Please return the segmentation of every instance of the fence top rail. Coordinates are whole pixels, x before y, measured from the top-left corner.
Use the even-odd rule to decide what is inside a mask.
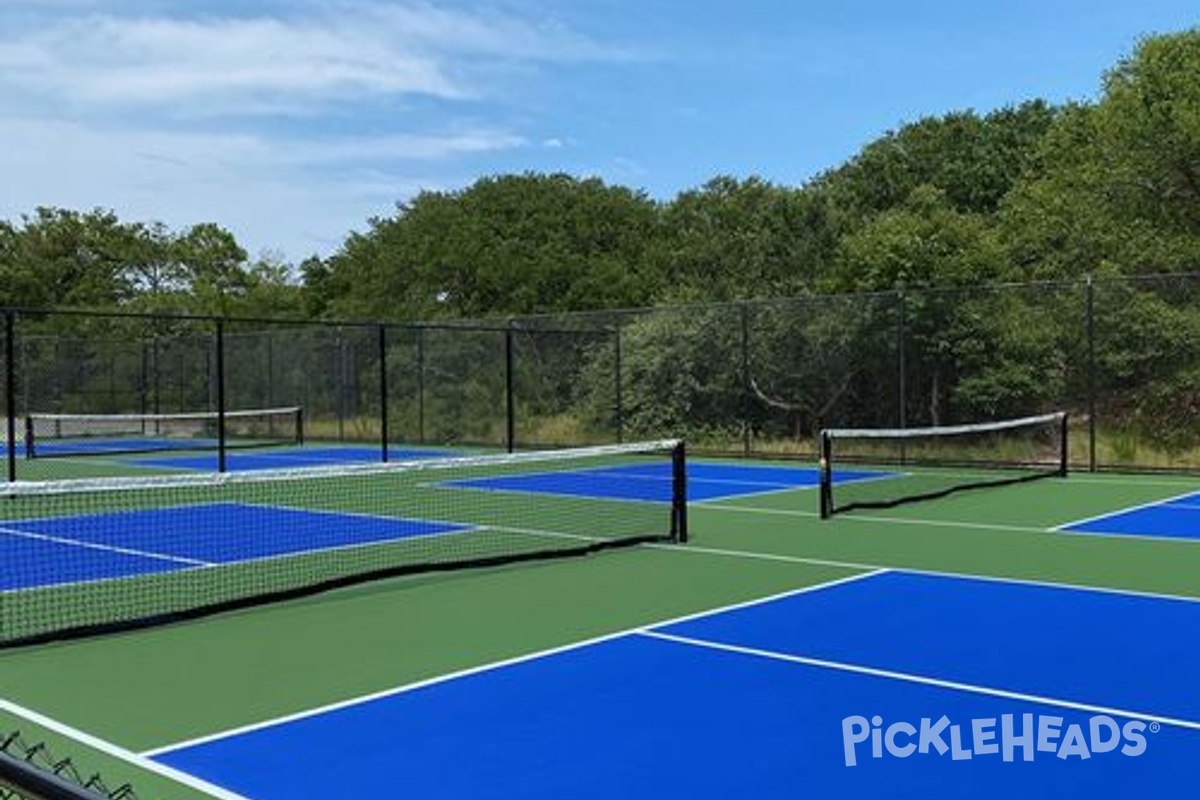
[[[0,314],[20,319],[63,317],[183,322],[231,325],[252,325],[282,327],[288,326],[337,329],[346,328],[402,330],[413,331],[465,331],[498,333],[530,331],[567,334],[592,333],[610,333],[615,329],[611,326],[579,328],[527,328],[520,326],[524,317],[514,317],[508,322],[478,322],[470,320],[449,320],[438,322],[367,320],[321,319],[286,317],[251,317],[135,311],[120,309],[54,307],[48,308],[0,307]],[[235,329],[231,334],[240,332]]]
[[[320,319],[289,317],[246,317],[188,313],[144,311],[121,308],[37,307],[0,306],[0,313],[17,318],[66,317],[157,320],[182,322],[251,324],[277,326],[287,325],[338,328],[379,328],[418,330],[467,330],[499,332],[529,330],[568,333],[592,332],[597,333],[611,332],[621,320],[653,313],[702,309],[735,308],[787,304],[801,305],[814,303],[897,298],[924,294],[1001,291],[1019,289],[1067,288],[1101,284],[1138,283],[1171,280],[1190,280],[1200,282],[1200,271],[1120,275],[1081,275],[1077,277],[1020,282],[1003,282],[972,286],[897,287],[873,292],[810,294],[776,298],[745,298],[733,300],[670,305],[519,315],[488,319],[451,319],[439,321],[414,321],[375,319]],[[618,323],[590,328],[545,328],[528,324],[557,319],[581,319],[587,317],[609,317]]]

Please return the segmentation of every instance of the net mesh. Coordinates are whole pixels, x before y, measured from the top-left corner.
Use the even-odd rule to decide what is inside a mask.
[[[586,553],[615,546],[681,539],[685,534],[683,446],[665,441],[606,447],[286,470],[8,483],[0,491],[0,635],[0,646],[139,626],[403,574]]]
[[[25,455],[29,458],[45,458],[105,454],[151,452],[163,450],[215,450],[219,447],[222,424],[227,447],[260,447],[303,443],[303,410],[298,407],[232,410],[224,413],[202,412],[154,414],[58,414],[30,413],[25,420]]]
[[[939,498],[965,490],[1010,484],[1067,474],[1067,414],[1057,413],[980,424],[904,429],[828,429],[821,433],[821,513],[823,517],[850,510],[888,508],[911,502]]]

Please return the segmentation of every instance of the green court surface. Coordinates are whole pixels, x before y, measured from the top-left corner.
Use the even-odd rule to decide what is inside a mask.
[[[108,785],[130,780],[141,797],[199,798],[206,793],[179,784],[135,755],[230,729],[552,648],[883,568],[1120,589],[1161,595],[1200,596],[1200,541],[1182,538],[1079,535],[1053,530],[1066,523],[1199,491],[1197,477],[1075,473],[1068,477],[969,492],[885,511],[855,512],[820,521],[815,488],[797,488],[690,505],[691,541],[684,545],[650,545],[578,559],[392,579],[289,602],[143,631],[0,652],[0,730],[18,729],[105,776]],[[369,742],[330,742],[329,756],[373,745]],[[44,727],[29,711],[49,718]]]

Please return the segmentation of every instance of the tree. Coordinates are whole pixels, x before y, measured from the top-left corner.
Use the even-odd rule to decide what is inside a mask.
[[[1043,277],[1071,276],[1102,270],[1107,263],[1124,273],[1192,270],[1200,263],[1200,86],[1194,77],[1200,73],[1200,28],[1181,33],[1144,39],[1134,53],[1105,75],[1103,96],[1096,105],[1071,107],[1046,136],[1039,157],[1040,169],[1021,182],[1007,199],[1003,215],[1005,239],[1015,261],[1025,266],[1029,273]]]
[[[322,269],[310,263],[307,272],[326,295],[309,301],[339,315],[397,318],[475,317],[616,307],[646,303],[658,281],[646,271],[645,251],[656,224],[656,205],[642,194],[593,179],[582,180],[563,175],[528,175],[484,178],[462,192],[424,192],[398,209],[394,218],[372,220],[368,233],[352,235]]]
[[[850,224],[902,205],[917,187],[928,185],[941,191],[950,207],[962,213],[993,214],[1014,183],[1036,165],[1039,143],[1061,112],[1039,99],[1013,107],[1003,108],[981,117],[970,111],[953,112],[939,117],[928,117],[906,125],[865,146],[850,162],[819,177],[813,187],[826,194]]]
[[[754,177],[743,181],[728,177],[717,177],[697,190],[683,192],[664,208],[662,233],[655,245],[655,257],[664,280],[662,291],[669,298],[722,300],[791,295],[810,292],[816,276],[829,259],[835,243],[822,198],[814,193],[780,187]]]
[[[1039,386],[1038,368],[1046,376],[1053,374],[1046,360],[1053,361],[1053,340],[1035,336],[1031,342],[1021,339],[1033,330],[1028,319],[1009,331],[1007,323],[1016,323],[1027,308],[1021,304],[1008,308],[993,295],[961,291],[1003,281],[1010,275],[1008,262],[987,216],[955,210],[942,191],[930,186],[918,187],[902,205],[875,217],[858,231],[843,238],[831,286],[836,290],[862,292],[898,289],[906,293],[906,340],[909,388],[914,394],[909,422],[941,424],[952,420],[994,416],[1034,403]],[[1031,369],[1017,368],[1023,358]]]
[[[133,288],[124,280],[123,269],[136,251],[137,233],[120,223],[112,212],[100,210],[85,213],[53,208],[38,208],[34,215],[22,217],[20,227],[5,223],[0,230],[0,274],[4,279],[0,299],[5,305],[42,307],[55,306],[112,306],[128,298]]]

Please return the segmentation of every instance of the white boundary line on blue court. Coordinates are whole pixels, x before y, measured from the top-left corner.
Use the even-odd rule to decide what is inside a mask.
[[[1089,531],[1070,531],[1069,527],[1100,521],[1135,512],[1164,506],[1187,497],[1198,495],[1200,491],[1194,490],[1154,501],[1129,506],[1118,510],[1070,521],[1054,527],[1050,530],[1071,533],[1097,533]],[[1104,535],[1130,536],[1139,536],[1133,535],[1116,533]],[[1151,538],[1179,538],[1177,537],[1164,537],[1160,536]]]
[[[0,711],[19,718],[118,760],[145,771],[153,773],[200,792],[218,800],[250,800],[244,796],[143,756],[8,700],[0,697]]]
[[[1076,537],[1082,536],[1162,542],[1177,542],[1185,545],[1190,542],[1196,542],[1198,538],[1144,534],[1114,533],[1065,529],[1062,525],[1051,527],[1021,526],[990,523],[881,516],[865,514],[838,516],[838,521],[855,522],[879,522],[902,525],[1020,533],[1049,534]],[[817,518],[819,513],[792,509],[770,509],[727,504],[721,505],[705,503],[704,507],[723,511],[808,518]],[[1167,501],[1160,501],[1130,507],[1126,510],[1155,506]],[[1122,511],[1101,515],[1095,519],[1117,515]],[[1063,525],[1081,524],[1077,522]],[[1197,493],[1189,492],[1186,496]]]
[[[730,612],[863,580],[887,573],[888,569],[877,569],[819,583],[725,606],[649,623],[543,650],[464,669],[368,694],[245,725],[144,751],[139,755],[149,758],[188,748],[309,718],[351,707],[403,694],[450,681],[550,657],[626,637],[654,627],[676,624],[715,614]]]
[[[1200,722],[1101,706],[869,667],[700,640],[694,640],[660,632],[654,629],[765,604],[893,573],[907,573],[925,576],[1090,592],[1168,601],[1200,602],[1199,598],[1091,586],[879,566],[840,561],[673,545],[647,545],[652,548],[679,552],[765,560],[866,571],[844,577],[725,606],[658,621],[552,648],[465,669],[369,694],[155,748],[140,754],[148,758],[309,718],[463,678],[537,660],[630,636],[639,635],[831,669],[911,682],[964,692],[1148,721],[1200,731]]]
[[[887,564],[879,564],[737,550],[699,547],[693,544],[680,545],[668,544],[646,544],[647,548],[669,550],[674,552],[713,555],[736,558],[860,570],[869,570],[994,583],[1024,585],[1043,588],[1059,589],[1189,603],[1200,603],[1200,597],[1151,592],[1139,590],[1013,577],[994,576],[950,571],[941,571]]]
[[[67,546],[110,553],[141,557],[149,559],[181,564],[191,567],[204,567],[215,566],[217,562],[211,562],[179,556],[118,546],[90,542],[31,531],[25,531],[18,528],[0,527],[0,535],[52,543]]]
[[[642,630],[635,635],[683,645],[821,668],[930,686],[937,688],[1044,705],[1095,714],[1100,714],[1159,723],[1200,732],[1200,722],[1054,698],[928,677],[911,673],[900,672],[773,651],[682,636],[651,630]]]

